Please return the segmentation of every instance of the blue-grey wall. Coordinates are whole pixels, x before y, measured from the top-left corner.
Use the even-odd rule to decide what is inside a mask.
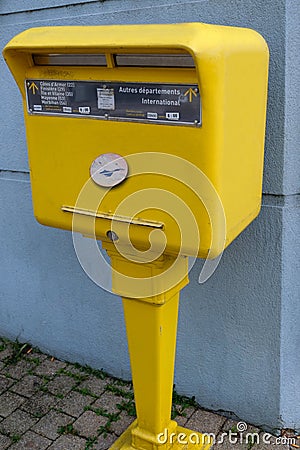
[[[262,213],[226,251],[217,272],[204,286],[197,283],[201,260],[192,269],[190,284],[183,290],[180,313],[175,380],[178,392],[194,396],[206,408],[231,412],[245,420],[269,428],[291,427],[300,429],[300,361],[298,357],[300,340],[300,238],[299,207],[300,203],[299,112],[299,3],[295,0],[163,0],[107,0],[103,2],[90,0],[2,0],[0,6],[1,48],[16,34],[30,27],[53,25],[83,25],[130,23],[160,23],[198,21],[254,28],[264,36],[270,47],[270,74],[263,203]],[[40,226],[33,218],[21,97],[7,68],[1,58],[0,65],[1,82],[0,87],[1,109],[0,134],[0,211],[1,215],[0,248],[0,335],[27,341],[59,357],[104,369],[117,376],[129,378],[130,374],[121,301],[95,286],[83,272],[76,258],[70,233]]]

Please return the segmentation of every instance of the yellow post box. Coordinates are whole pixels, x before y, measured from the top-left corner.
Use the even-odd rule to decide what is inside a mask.
[[[113,271],[113,290],[123,298],[138,419],[111,448],[116,449],[149,449],[210,448],[211,442],[200,435],[180,427],[170,419],[179,292],[188,281],[187,256],[215,258],[257,215],[260,210],[267,92],[268,48],[262,37],[253,30],[196,23],[187,24],[79,27],[50,27],[30,29],[13,38],[4,49],[4,56],[16,80],[23,98],[35,218],[42,224],[81,232],[85,236],[101,240],[110,257]]]

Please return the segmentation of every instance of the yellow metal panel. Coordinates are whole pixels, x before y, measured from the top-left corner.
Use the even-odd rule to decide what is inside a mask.
[[[123,302],[128,340],[130,351],[130,356],[137,416],[137,420],[113,445],[110,449],[118,449],[129,450],[133,449],[164,450],[190,449],[195,448],[199,450],[208,450],[212,444],[211,438],[177,426],[176,422],[172,420],[170,416],[172,400],[173,375],[175,355],[179,292],[177,292],[166,304],[156,306],[137,300],[124,298]]]
[[[198,432],[190,430],[186,428],[177,426],[176,430],[166,433],[166,432],[159,438],[163,443],[166,439],[166,444],[151,444],[147,447],[151,450],[209,450],[213,444],[212,438],[207,434],[202,434]],[[137,448],[132,446],[132,433],[137,425],[137,421],[134,421],[130,426],[114,443],[110,448],[110,450],[133,450]],[[173,446],[170,446],[170,442],[173,442]]]
[[[28,30],[15,37],[5,48],[4,55],[18,84],[23,96],[33,195],[34,214],[42,224],[68,229],[72,229],[72,214],[62,211],[62,205],[96,210],[99,214],[117,214],[120,203],[142,189],[145,196],[137,201],[144,207],[131,218],[165,223],[163,230],[167,240],[165,252],[171,254],[181,253],[187,255],[216,257],[223,249],[222,235],[224,234],[226,247],[253,219],[260,210],[267,89],[268,50],[264,39],[253,30],[195,23],[188,24],[81,27],[47,27]],[[85,117],[60,117],[29,114],[26,105],[24,79],[106,81],[198,85],[201,97],[202,127],[191,127],[145,123],[106,121]],[[152,156],[146,161],[141,175],[129,178],[114,188],[103,199],[104,189],[92,182],[87,185],[88,194],[80,204],[76,204],[80,191],[89,178],[89,169],[92,162],[100,154],[110,152],[117,153],[129,161],[129,173],[136,172],[140,159],[129,156],[149,152]],[[196,68],[130,67],[114,67],[113,53],[187,53],[193,56]],[[95,54],[95,52],[108,54],[108,67],[52,66],[35,66],[31,54]],[[179,159],[162,162],[161,153],[178,157],[191,163],[203,173],[216,191],[223,206],[226,225],[223,220],[219,202],[210,189],[202,188],[202,200],[198,199],[194,189],[198,175]],[[151,231],[132,224],[129,232],[133,244],[140,249],[148,249]],[[98,217],[95,221],[95,234],[98,239],[107,240],[108,222]],[[93,235],[94,221],[86,217],[75,221],[84,235]],[[195,232],[187,233],[183,243],[181,232],[191,226],[194,219],[200,234],[200,244]],[[159,204],[147,207],[151,188],[158,188],[165,193],[153,193]],[[175,173],[182,171],[181,178],[173,180],[167,169],[170,165]],[[151,161],[154,172],[158,169],[160,174],[144,174]],[[128,229],[118,227],[120,235],[125,235]],[[170,211],[160,208],[160,203],[169,205]],[[188,209],[192,212],[193,220],[187,221]],[[175,197],[181,199],[185,207],[177,202]],[[220,239],[212,241],[212,233]],[[179,217],[172,217],[174,209]],[[174,195],[167,198],[165,191]],[[123,210],[121,215],[129,215]]]

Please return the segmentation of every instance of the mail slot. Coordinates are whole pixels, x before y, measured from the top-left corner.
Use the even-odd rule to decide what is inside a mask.
[[[117,240],[129,233],[132,244],[141,249],[148,249],[150,240],[154,244],[165,236],[165,253],[215,257],[255,218],[260,208],[266,107],[268,58],[267,45],[261,36],[253,30],[195,23],[170,25],[154,25],[34,28],[21,33],[9,42],[4,51],[5,58],[16,80],[23,97],[35,217],[41,224],[71,230],[74,215],[78,218],[75,229],[87,236],[94,234],[97,239],[108,242],[114,235]],[[117,223],[118,231],[112,236],[112,222]]]

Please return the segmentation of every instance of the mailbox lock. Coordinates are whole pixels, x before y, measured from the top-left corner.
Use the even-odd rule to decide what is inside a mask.
[[[128,171],[128,166],[126,160],[121,156],[117,154],[113,153],[105,153],[97,157],[92,163],[90,167],[90,175],[94,182],[100,186],[105,187],[112,187],[117,185],[121,183],[127,177]]]
[[[106,236],[113,242],[118,241],[119,239],[118,235],[114,231],[110,230],[108,232],[107,230]]]

